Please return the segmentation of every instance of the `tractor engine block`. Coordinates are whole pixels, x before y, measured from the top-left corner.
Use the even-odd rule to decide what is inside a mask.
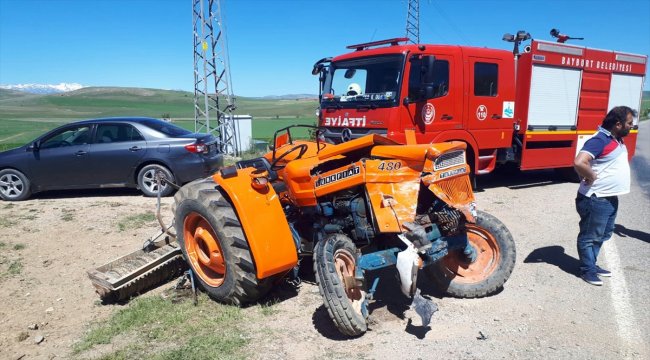
[[[351,191],[337,194],[328,199],[331,201],[321,201],[318,206],[327,223],[323,227],[323,231],[327,233],[336,232],[343,230],[350,235],[353,240],[360,242],[368,242],[375,237],[375,232],[368,215],[367,203],[365,197],[359,194],[359,191]]]

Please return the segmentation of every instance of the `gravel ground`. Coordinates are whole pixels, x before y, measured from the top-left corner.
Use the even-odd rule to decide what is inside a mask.
[[[613,276],[601,287],[590,286],[576,276],[577,256],[575,245],[578,218],[573,205],[577,185],[556,180],[553,172],[543,171],[520,174],[496,174],[481,178],[482,191],[476,193],[479,207],[497,217],[507,225],[516,240],[517,260],[512,276],[500,293],[484,299],[466,300],[443,297],[428,285],[424,275],[420,276],[420,289],[439,306],[429,327],[422,327],[419,319],[409,307],[410,303],[400,292],[391,270],[385,270],[372,306],[369,331],[360,338],[348,339],[339,335],[328,316],[314,281],[309,259],[305,259],[302,274],[303,282],[298,292],[284,285],[272,292],[274,314],[248,324],[251,340],[248,350],[254,359],[318,359],[323,358],[390,359],[444,358],[449,359],[596,359],[648,359],[650,355],[645,339],[650,335],[647,299],[650,295],[646,268],[650,251],[650,194],[648,177],[649,141],[641,140],[633,165],[645,170],[636,170],[632,194],[622,198],[617,231],[613,243],[604,247],[603,266],[615,267]],[[154,223],[119,231],[118,224],[126,217],[154,209],[155,200],[144,198],[129,190],[46,193],[22,203],[0,203],[0,271],[0,359],[44,359],[69,357],[72,344],[80,338],[92,320],[107,318],[118,306],[99,306],[86,271],[136,248],[157,229]],[[171,197],[163,200],[163,211],[170,211]],[[13,269],[20,268],[17,274],[8,274],[11,264]],[[33,324],[39,325],[37,330],[28,329]],[[642,129],[650,130],[645,122]]]

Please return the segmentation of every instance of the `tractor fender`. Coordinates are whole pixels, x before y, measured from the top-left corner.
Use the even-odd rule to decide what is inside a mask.
[[[270,184],[263,186],[254,183],[257,177],[254,173],[254,168],[238,169],[235,175],[230,174],[224,178],[220,172],[214,174],[213,179],[227,195],[235,209],[251,251],[258,279],[262,279],[279,273],[286,272],[296,266],[298,261],[296,246],[278,195]]]

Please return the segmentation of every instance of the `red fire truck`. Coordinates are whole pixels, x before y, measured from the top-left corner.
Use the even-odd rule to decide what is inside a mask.
[[[647,56],[589,48],[562,43],[533,40],[519,54],[518,45],[529,37],[520,32],[514,37],[515,51],[451,45],[405,45],[406,37],[349,46],[353,51],[336,57],[319,60],[314,66],[313,75],[319,75],[321,83],[319,117],[319,125],[325,127],[325,138],[336,143],[373,133],[385,135],[399,141],[405,141],[405,129],[415,129],[417,142],[426,143],[459,140],[468,143],[467,160],[475,174],[488,174],[498,165],[510,162],[516,163],[523,170],[556,168],[572,174],[573,159],[583,144],[597,129],[608,110],[622,104],[640,110]],[[625,141],[631,158],[635,148],[638,126],[635,118],[635,126]]]

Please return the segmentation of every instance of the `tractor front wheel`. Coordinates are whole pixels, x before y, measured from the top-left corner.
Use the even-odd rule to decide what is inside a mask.
[[[509,277],[514,267],[516,255],[515,244],[511,234],[504,224],[495,217],[479,210],[476,223],[467,225],[466,229],[469,243],[474,249],[477,255],[475,260],[470,262],[462,250],[452,251],[440,261],[426,268],[426,272],[437,286],[451,296],[462,298],[474,298],[487,296],[495,293],[502,287]]]
[[[175,222],[177,229],[177,238],[185,259],[193,272],[200,285],[211,297],[220,302],[238,305],[253,302],[266,293],[272,284],[270,279],[257,280],[255,267],[249,246],[237,216],[231,204],[221,193],[210,177],[184,185],[175,195]]]
[[[340,332],[346,335],[355,336],[363,334],[367,329],[366,290],[355,281],[355,273],[357,257],[356,246],[349,238],[341,234],[334,234],[317,244],[314,255],[314,269],[319,290],[329,315]]]

